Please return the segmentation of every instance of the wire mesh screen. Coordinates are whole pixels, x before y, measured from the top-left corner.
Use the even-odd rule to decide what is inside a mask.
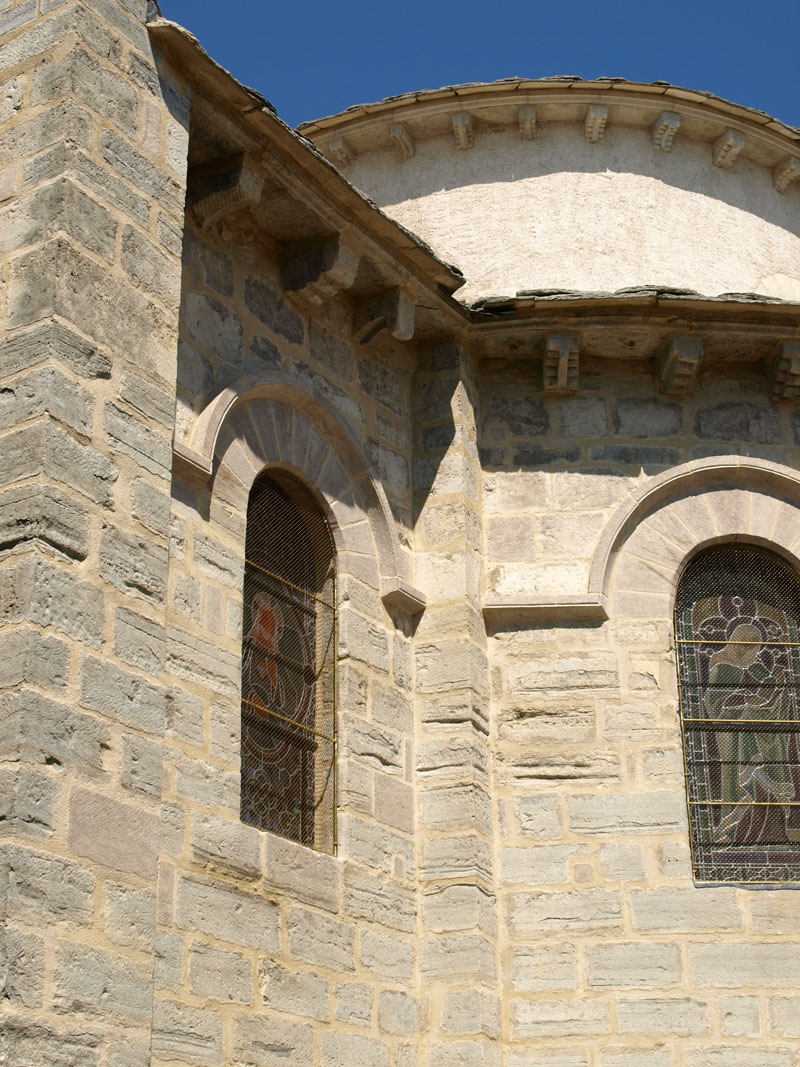
[[[709,882],[800,883],[800,577],[784,560],[751,545],[726,545],[704,551],[691,562],[681,578],[675,612],[679,680],[692,851],[696,880]]]
[[[335,738],[335,587],[334,548],[330,530],[316,503],[299,481],[281,471],[259,477],[252,488],[248,507],[245,555],[242,681],[241,776],[241,818],[245,822],[324,851],[333,851],[335,844],[336,743]]]

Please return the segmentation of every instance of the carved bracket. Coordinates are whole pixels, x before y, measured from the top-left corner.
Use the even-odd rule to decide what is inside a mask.
[[[349,144],[342,138],[334,138],[328,142],[327,146],[328,152],[337,166],[348,167],[355,161],[355,154]]]
[[[800,397],[800,341],[785,341],[779,345],[772,360],[770,378],[770,392],[772,401],[797,401]]]
[[[414,336],[415,302],[410,293],[398,287],[394,287],[362,298],[356,305],[354,312],[354,338],[363,344],[373,340],[381,331],[386,330],[397,340],[408,341]]]
[[[401,153],[404,158],[410,158],[414,156],[415,152],[415,144],[413,139],[406,126],[401,123],[394,123],[390,129],[390,135],[395,144],[399,147]]]
[[[536,136],[536,108],[532,105],[520,106],[518,115],[520,136],[524,140],[534,140]]]
[[[566,333],[551,333],[546,336],[543,372],[543,390],[548,393],[565,394],[577,392],[579,382],[579,339],[576,334]]]
[[[209,231],[229,216],[240,211],[257,209],[260,203],[264,182],[257,170],[257,164],[246,152],[217,161],[194,175],[191,184],[192,198],[188,206],[201,229]]]
[[[452,125],[457,149],[463,150],[472,148],[474,144],[474,133],[472,119],[468,113],[464,112],[457,112],[452,115]]]
[[[284,263],[283,272],[284,289],[318,305],[340,291],[350,288],[354,283],[360,263],[360,254],[340,236],[334,236],[296,250]]]
[[[712,150],[713,164],[723,169],[730,169],[744,146],[745,138],[741,132],[733,129],[728,129],[713,143]]]
[[[666,153],[671,150],[673,140],[681,121],[680,117],[676,112],[663,111],[651,128],[652,139],[653,145]]]
[[[788,189],[789,185],[800,177],[800,160],[793,157],[788,157],[775,167],[773,171],[773,180],[774,186],[778,192],[783,193]]]
[[[684,396],[689,395],[696,379],[704,350],[702,339],[689,335],[672,335],[667,341],[658,358],[658,378],[659,390],[663,395]]]
[[[597,143],[602,139],[607,121],[608,115],[608,107],[605,105],[590,105],[587,111],[585,122],[585,138],[588,143]]]

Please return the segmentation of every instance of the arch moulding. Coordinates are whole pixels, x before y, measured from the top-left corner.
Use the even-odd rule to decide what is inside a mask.
[[[382,486],[372,478],[358,446],[338,414],[325,399],[305,390],[276,373],[255,376],[245,375],[233,381],[209,401],[197,417],[185,440],[174,439],[173,450],[176,457],[209,480],[213,479],[220,435],[236,410],[259,400],[281,404],[305,416],[310,424],[323,436],[349,477],[363,504],[376,548],[381,584],[381,598],[387,606],[414,616],[425,609],[425,596],[410,583],[410,559],[400,543],[389,504]],[[282,456],[264,457],[266,462],[280,462]]]

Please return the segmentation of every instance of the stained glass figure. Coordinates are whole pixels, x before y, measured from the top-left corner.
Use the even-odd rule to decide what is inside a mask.
[[[260,476],[252,488],[248,508],[243,617],[241,777],[241,816],[244,822],[320,849],[332,851],[335,843],[335,616],[334,549],[329,527],[310,494],[299,481],[282,471]]]
[[[676,598],[675,618],[680,698],[694,874],[697,882],[792,883],[800,881],[800,575],[780,557],[752,545],[732,544],[710,548],[694,558],[683,573]]]

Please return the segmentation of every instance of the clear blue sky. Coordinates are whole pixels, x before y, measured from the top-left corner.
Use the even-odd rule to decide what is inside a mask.
[[[239,80],[259,90],[292,125],[387,96],[413,90],[520,75],[533,78],[552,75],[621,76],[638,81],[664,80],[694,89],[701,89],[767,112],[792,125],[800,126],[800,0],[727,0],[674,0],[662,4],[651,0],[607,0],[603,3],[580,0],[462,0],[458,3],[435,0],[339,0],[293,0],[160,0],[164,16],[191,29],[210,54]]]

